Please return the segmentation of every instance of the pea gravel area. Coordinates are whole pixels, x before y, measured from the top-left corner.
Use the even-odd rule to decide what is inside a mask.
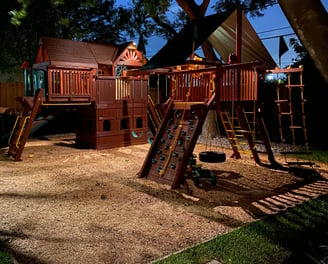
[[[266,168],[256,165],[248,153],[238,160],[229,157],[233,154],[230,149],[216,146],[211,149],[225,152],[228,157],[225,163],[200,163],[204,168],[212,170],[217,179],[216,187],[204,181],[197,188],[189,178],[186,186],[173,190],[169,187],[137,176],[143,163],[150,145],[144,144],[105,150],[79,149],[75,147],[74,135],[66,134],[29,139],[22,156],[23,162],[14,162],[6,156],[7,148],[0,149],[0,240],[5,243],[18,263],[150,263],[172,253],[230,231],[248,223],[288,208],[328,192],[328,167],[324,164],[317,164],[312,168],[296,174]],[[194,153],[206,150],[209,145],[197,144]],[[283,158],[277,157],[277,160],[283,162]]]

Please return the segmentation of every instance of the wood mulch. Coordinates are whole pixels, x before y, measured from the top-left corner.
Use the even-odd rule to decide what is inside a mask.
[[[29,140],[23,153],[22,162],[13,162],[6,155],[6,148],[0,150],[0,240],[4,241],[18,262],[25,263],[147,263],[182,249],[209,239],[261,218],[269,214],[273,214],[328,192],[328,167],[324,164],[317,164],[315,168],[298,174],[294,174],[262,167],[255,165],[248,153],[240,160],[229,158],[232,150],[224,149],[228,157],[226,162],[217,164],[203,164],[204,168],[212,169],[217,178],[216,187],[205,181],[197,188],[191,180],[186,180],[191,192],[187,192],[186,188],[172,190],[167,186],[145,179],[141,179],[137,176],[149,148],[148,144],[124,147],[106,150],[76,149],[74,143],[74,135],[66,135]],[[204,145],[198,144],[195,149],[195,155],[204,149]]]

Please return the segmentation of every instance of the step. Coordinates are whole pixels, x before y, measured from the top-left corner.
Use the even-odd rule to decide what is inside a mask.
[[[281,100],[276,100],[273,102],[278,103],[282,103],[289,102],[289,100],[287,99],[279,99]]]
[[[283,86],[293,88],[299,88],[297,87],[302,88],[304,87],[304,84],[290,84],[288,86],[288,84]]]
[[[235,132],[240,133],[247,133],[254,134],[255,132],[254,131],[244,130],[235,130]]]

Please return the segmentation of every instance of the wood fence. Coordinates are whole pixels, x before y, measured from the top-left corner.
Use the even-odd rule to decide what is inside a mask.
[[[16,97],[19,97],[24,96],[24,83],[16,82],[12,82],[10,83],[0,83],[0,108],[2,109],[7,108],[11,111],[22,111],[23,109],[22,104],[16,101]]]

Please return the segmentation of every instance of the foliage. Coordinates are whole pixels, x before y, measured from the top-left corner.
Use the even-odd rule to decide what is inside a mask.
[[[115,0],[104,0],[100,1],[94,0],[77,1],[67,0],[19,0],[12,1],[1,10],[1,20],[3,26],[0,32],[1,36],[4,41],[1,43],[0,60],[1,58],[0,69],[5,69],[12,65],[19,65],[26,60],[32,64],[35,58],[38,47],[38,43],[40,36],[46,36],[71,39],[99,41],[98,40],[114,43],[122,40],[118,26],[119,17],[114,7]]]
[[[214,5],[214,9],[218,12],[221,12],[227,10],[234,10],[238,8],[242,9],[245,13],[250,13],[251,16],[262,16],[264,15],[264,11],[267,7],[278,3],[277,0],[226,0],[220,0]]]
[[[292,47],[294,51],[297,55],[297,58],[295,58],[295,63],[303,61],[308,55],[307,51],[306,50],[299,42],[296,38],[291,38],[289,43],[291,47]]]
[[[167,0],[161,0],[155,2],[151,0],[132,0],[131,4],[126,7],[119,9],[120,23],[119,28],[131,38],[137,37],[145,39],[145,43],[147,43],[147,38],[148,38],[154,35],[161,36],[168,39],[172,38],[177,32],[186,22],[188,20],[185,13],[180,10],[178,12],[176,15],[169,15],[169,9],[171,5],[171,1]]]
[[[115,0],[18,0],[14,1],[7,1],[2,7],[0,14],[1,29],[0,34],[2,41],[0,45],[0,70],[7,69],[12,65],[19,65],[26,60],[32,64],[36,55],[40,36],[47,36],[80,40],[100,41],[108,43],[115,43],[125,41],[127,37],[138,37],[144,39],[146,43],[148,37],[155,35],[170,39],[180,30],[185,23],[197,14],[205,14],[209,1],[205,0],[198,4],[194,1],[178,0],[174,1],[170,0],[132,0],[130,5],[117,7]],[[273,4],[275,0],[238,0],[225,1],[221,0],[216,2],[216,10],[220,11],[224,9],[240,6],[246,10],[251,10],[257,16],[267,5]],[[173,13],[170,9],[175,1],[181,8]]]

